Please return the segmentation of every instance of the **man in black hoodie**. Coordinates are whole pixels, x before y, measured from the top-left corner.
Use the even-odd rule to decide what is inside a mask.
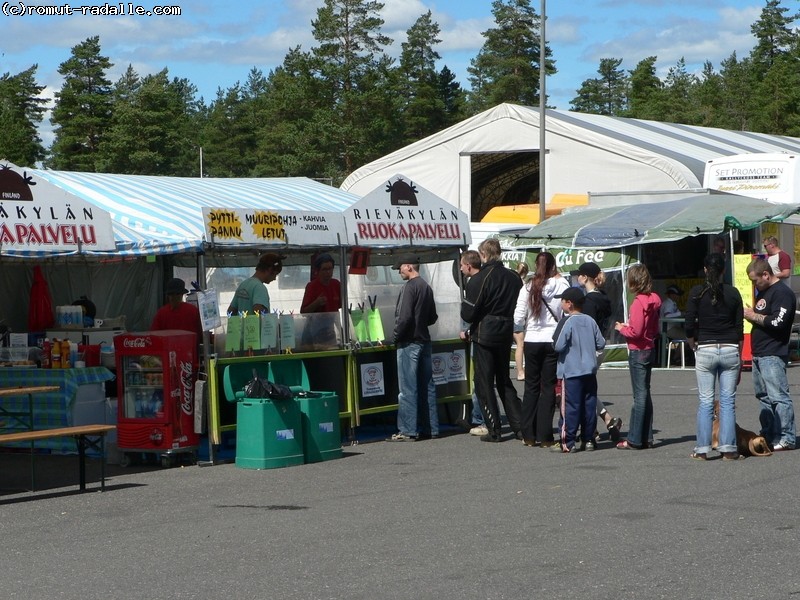
[[[517,274],[504,266],[500,260],[500,245],[496,239],[486,239],[477,248],[483,262],[481,270],[469,280],[466,289],[466,297],[461,305],[461,319],[470,324],[469,336],[473,344],[474,386],[484,417],[488,433],[480,438],[482,441],[499,442],[501,429],[500,413],[494,389],[496,385],[510,426],[517,437],[521,439],[521,404],[509,374],[510,350],[513,340],[513,315],[522,281]]]

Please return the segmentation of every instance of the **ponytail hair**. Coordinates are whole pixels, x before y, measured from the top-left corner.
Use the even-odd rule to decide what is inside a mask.
[[[700,293],[700,297],[709,292],[712,301],[712,305],[716,305],[723,297],[721,280],[724,270],[724,256],[719,253],[711,253],[706,256],[704,260],[705,274],[705,281],[702,289]]]
[[[556,275],[557,271],[555,258],[550,252],[540,252],[537,256],[535,262],[535,270],[530,282],[529,297],[529,305],[534,318],[538,318],[542,305],[542,293],[548,279]]]

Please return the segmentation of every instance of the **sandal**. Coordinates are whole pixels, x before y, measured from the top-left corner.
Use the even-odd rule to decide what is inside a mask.
[[[707,460],[707,455],[704,453],[702,453],[693,452],[690,454],[690,458],[696,460],[703,460],[703,461]]]
[[[616,446],[617,449],[625,449],[638,450],[642,448],[635,446],[631,444],[626,440],[624,440],[619,442]]]
[[[744,459],[745,457],[737,452],[731,452],[727,453],[722,453],[722,456],[723,460],[735,460]]]
[[[387,442],[413,442],[417,441],[417,438],[401,433],[394,433],[391,437],[386,439]]]
[[[610,439],[614,442],[618,442],[621,434],[620,430],[622,425],[622,419],[618,417],[611,419],[607,426],[607,431],[608,429]]]

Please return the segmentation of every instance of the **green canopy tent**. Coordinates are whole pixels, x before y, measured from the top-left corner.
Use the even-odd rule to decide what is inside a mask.
[[[706,189],[695,189],[676,192],[646,192],[590,195],[590,206],[571,208],[560,215],[550,218],[519,235],[501,237],[503,246],[509,248],[587,248],[608,249],[648,243],[676,241],[690,236],[721,234],[736,229],[745,230],[754,228],[765,222],[782,221],[800,212],[800,204],[784,204]]]
[[[642,260],[642,249],[645,244],[677,241],[689,237],[728,234],[732,231],[753,229],[766,222],[780,222],[800,213],[800,204],[785,204],[705,189],[693,189],[676,191],[590,194],[589,206],[570,209],[558,216],[552,217],[521,234],[500,236],[501,245],[507,249],[548,249],[556,253],[556,258],[562,271],[574,270],[582,260],[596,260],[605,271],[610,267],[609,254],[619,259],[611,269],[620,274],[611,280],[613,290],[607,289],[615,307],[615,318],[622,321],[627,313],[627,298],[624,274],[628,265]],[[619,254],[602,251],[619,249]],[[728,264],[727,273],[732,275],[733,269]],[[604,332],[613,339],[613,332]]]

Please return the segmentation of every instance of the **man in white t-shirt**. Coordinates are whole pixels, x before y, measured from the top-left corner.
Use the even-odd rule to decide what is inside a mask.
[[[676,303],[683,292],[681,289],[674,285],[670,285],[667,289],[660,310],[660,319],[668,319],[680,318],[682,314]],[[682,324],[677,323],[667,327],[666,334],[670,340],[677,339],[685,339],[686,335],[685,330]]]
[[[771,236],[763,239],[763,246],[768,255],[767,260],[775,275],[787,286],[791,287],[792,260],[790,255],[784,251],[779,247],[777,237]]]

